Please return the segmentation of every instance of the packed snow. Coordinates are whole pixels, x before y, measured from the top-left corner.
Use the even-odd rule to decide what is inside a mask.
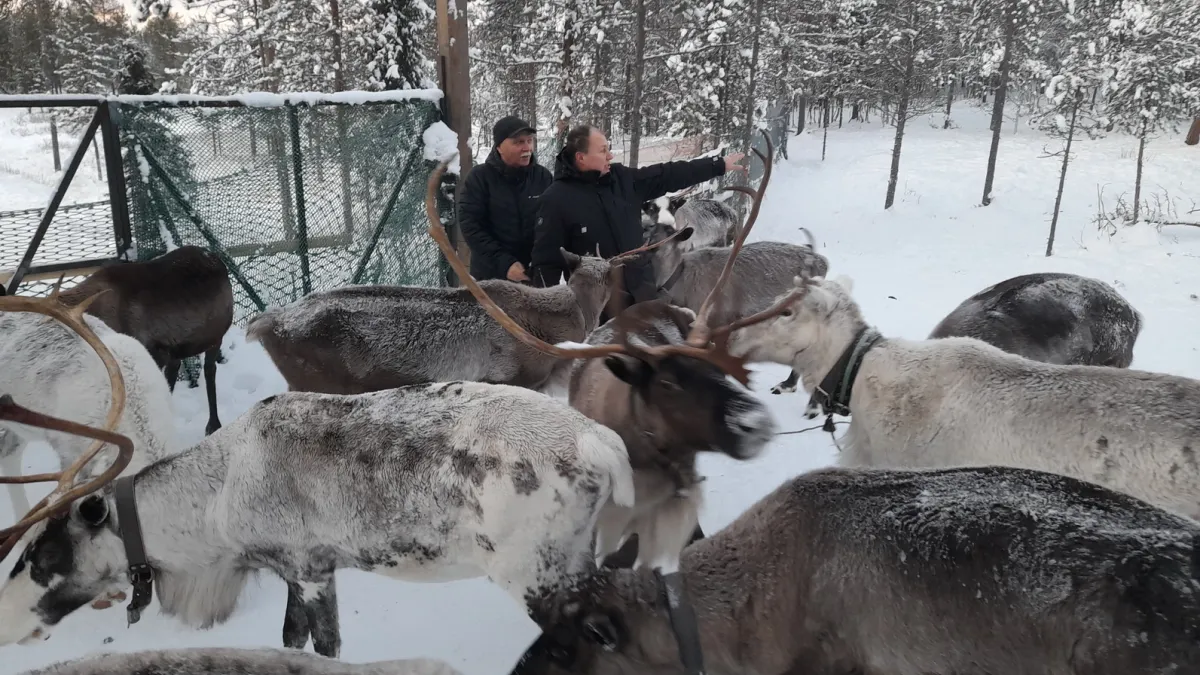
[[[1038,271],[1064,271],[1096,277],[1113,285],[1144,315],[1145,325],[1135,351],[1134,368],[1200,378],[1197,336],[1200,325],[1200,228],[1141,224],[1104,234],[1094,223],[1099,185],[1110,205],[1121,191],[1132,195],[1137,141],[1124,136],[1076,140],[1053,257],[1043,257],[1060,160],[1042,157],[1045,147],[1057,151],[1059,142],[1023,126],[1004,129],[992,205],[979,206],[988,149],[987,113],[964,105],[955,109],[956,129],[942,130],[940,114],[912,121],[905,137],[896,204],[887,212],[883,206],[894,129],[876,123],[851,123],[829,132],[827,159],[822,161],[820,128],[793,138],[774,172],[752,238],[804,243],[803,225],[816,235],[820,251],[830,258],[830,276],[849,274],[866,317],[886,335],[919,339],[965,298],[1005,278]],[[337,573],[344,660],[355,662],[418,656],[442,658],[467,675],[505,675],[536,634],[536,627],[507,595],[484,579],[438,584],[406,583],[351,569]],[[0,648],[0,675],[100,651],[190,646],[280,646],[285,586],[266,572],[258,585],[247,590],[234,617],[209,631],[193,631],[159,615],[154,602],[135,626],[127,627],[122,606],[98,611],[85,607],[66,619],[47,642]],[[700,523],[710,535],[790,476],[835,462],[836,451],[829,435],[817,430],[792,433],[821,423],[803,418],[807,393],[771,395],[768,389],[788,375],[786,366],[756,365],[752,384],[785,431],[761,457],[745,463],[708,455],[701,458],[708,501]],[[221,418],[227,424],[259,399],[283,391],[286,385],[259,345],[246,345],[236,325],[224,343],[228,361],[216,374]],[[1147,144],[1144,194],[1173,198],[1184,214],[1191,199],[1200,202],[1200,147],[1184,146],[1181,134],[1171,134]],[[203,388],[178,387],[173,398],[182,442],[200,441],[207,416]],[[54,470],[50,450],[39,445],[25,456],[26,473]],[[0,172],[0,198],[23,190],[16,177]],[[0,524],[14,521],[6,498],[0,498]],[[30,488],[31,502],[48,487]],[[6,575],[11,559],[0,568]]]

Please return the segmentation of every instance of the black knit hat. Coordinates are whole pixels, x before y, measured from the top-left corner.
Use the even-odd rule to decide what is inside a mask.
[[[513,137],[526,132],[536,134],[536,130],[525,121],[516,116],[509,115],[496,122],[493,128],[494,147],[500,145],[505,139]]]

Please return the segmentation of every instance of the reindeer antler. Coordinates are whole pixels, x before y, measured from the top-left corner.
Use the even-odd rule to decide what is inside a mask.
[[[712,335],[712,330],[709,324],[713,309],[719,300],[719,296],[731,273],[736,259],[758,215],[762,199],[771,176],[773,160],[773,148],[769,135],[762,131],[767,147],[766,157],[754,147],[752,151],[764,164],[764,173],[757,191],[743,186],[728,186],[723,190],[741,192],[750,196],[752,200],[752,207],[746,222],[732,248],[720,275],[702,304],[691,332],[686,340],[688,344],[702,348],[708,344]]]
[[[59,513],[74,501],[94,492],[113,480],[131,461],[134,448],[131,440],[115,431],[123,413],[126,396],[123,376],[113,355],[83,319],[84,312],[105,290],[94,294],[73,307],[64,306],[59,297],[63,278],[61,275],[48,298],[36,298],[17,296],[0,296],[0,311],[18,311],[39,313],[52,317],[73,330],[94,349],[108,371],[111,388],[111,402],[103,430],[37,413],[17,405],[9,395],[0,396],[0,419],[86,437],[96,440],[74,463],[57,473],[0,478],[0,484],[21,484],[56,481],[58,485],[41,500],[15,525],[0,531],[0,560],[4,559],[28,529],[38,522]],[[119,449],[114,463],[97,477],[82,485],[75,486],[74,482],[80,471],[96,456],[106,443],[116,444]]]

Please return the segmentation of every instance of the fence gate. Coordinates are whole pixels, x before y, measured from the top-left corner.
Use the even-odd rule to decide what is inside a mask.
[[[435,97],[420,91],[290,97],[286,94],[232,96],[0,97],[0,108],[56,106],[91,115],[91,120],[47,208],[0,212],[0,280],[11,294],[43,295],[63,271],[68,287],[101,266],[125,260],[147,260],[182,245],[199,245],[216,253],[229,268],[235,295],[235,323],[241,325],[267,306],[289,303],[310,292],[351,284],[446,285],[453,275],[427,231],[424,197],[432,162],[425,159],[423,133],[442,117]],[[108,199],[65,205],[62,201],[95,135],[103,139]],[[442,220],[451,220],[452,176],[438,195]],[[189,359],[184,376],[194,378],[197,363]]]

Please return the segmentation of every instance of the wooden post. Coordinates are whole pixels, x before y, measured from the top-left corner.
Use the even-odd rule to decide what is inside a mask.
[[[460,194],[466,176],[472,167],[469,63],[467,21],[467,0],[436,0],[439,84],[443,92],[442,106],[443,120],[457,135],[460,169],[456,182],[455,201],[456,212]],[[469,265],[470,252],[459,230],[456,214],[453,225],[453,235],[461,259]]]
[[[1185,139],[1185,143],[1188,145],[1197,145],[1200,141],[1200,117],[1196,117],[1193,122]]]

